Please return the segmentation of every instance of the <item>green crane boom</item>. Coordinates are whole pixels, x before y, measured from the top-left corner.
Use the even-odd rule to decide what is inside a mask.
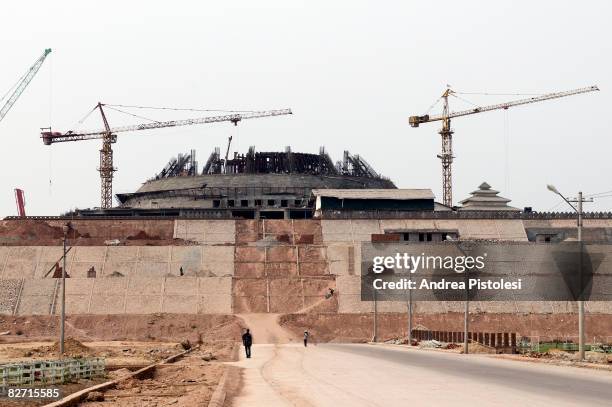
[[[6,102],[0,109],[0,121],[2,121],[5,116],[23,92],[33,78],[36,74],[42,65],[49,53],[51,53],[51,49],[45,49],[43,53],[20,79],[14,88],[15,89],[12,93],[8,98]]]

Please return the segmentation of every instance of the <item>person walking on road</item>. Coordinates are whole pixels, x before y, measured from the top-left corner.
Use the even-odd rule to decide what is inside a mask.
[[[309,337],[309,333],[306,329],[304,332],[304,346],[307,347],[308,337]]]
[[[242,335],[243,346],[244,345],[247,358],[251,358],[252,334],[251,336],[250,331],[251,330],[247,329],[246,328],[246,332]]]

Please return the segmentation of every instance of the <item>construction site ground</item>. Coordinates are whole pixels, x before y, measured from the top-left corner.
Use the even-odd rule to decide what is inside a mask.
[[[150,376],[139,378],[129,378],[107,391],[90,393],[87,400],[79,405],[153,406],[164,405],[188,406],[207,404],[226,367],[222,364],[235,358],[234,341],[205,342],[175,362],[162,364],[156,367]],[[65,355],[72,357],[84,357],[88,356],[105,357],[107,376],[91,380],[84,380],[59,386],[64,396],[97,384],[122,377],[131,372],[163,360],[184,350],[186,343],[129,341],[99,341],[82,343],[72,338],[67,338],[65,345]],[[59,346],[57,342],[24,342],[18,343],[0,344],[0,360],[7,362],[14,362],[38,359],[58,359]],[[24,402],[11,402],[0,400],[2,406],[24,405]],[[43,405],[51,400],[29,401],[27,405]]]

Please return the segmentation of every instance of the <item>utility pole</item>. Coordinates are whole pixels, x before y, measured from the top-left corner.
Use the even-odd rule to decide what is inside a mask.
[[[66,251],[67,234],[69,230],[69,225],[67,224],[62,227],[63,233],[63,254],[62,261],[63,259],[62,274],[62,301],[61,305],[60,338],[60,358],[63,358],[64,354],[65,327],[65,291],[66,263],[66,259],[67,249]]]
[[[558,195],[577,212],[577,238],[579,246],[579,254],[580,258],[579,265],[579,289],[580,289],[578,302],[578,314],[579,360],[583,361],[585,358],[585,313],[583,295],[582,266],[582,234],[583,202],[593,202],[593,198],[585,199],[584,200],[582,192],[578,192],[578,197],[574,199],[567,199],[552,185],[547,185],[547,189]],[[577,207],[573,207],[572,202],[577,203]]]
[[[585,359],[585,314],[583,294],[583,278],[582,274],[583,260],[583,256],[582,252],[583,248],[582,242],[583,212],[583,202],[585,202],[582,192],[578,192],[578,197],[574,200],[570,199],[569,202],[577,202],[577,237],[579,248],[579,254],[580,258],[579,265],[579,286],[580,290],[578,304],[579,343],[579,358],[581,361]],[[592,202],[592,197],[589,201]]]
[[[408,345],[412,347],[412,340],[413,318],[413,303],[412,298],[411,279],[411,274],[409,272],[409,284],[408,297],[409,295],[408,302]]]
[[[464,314],[464,330],[463,334],[464,338],[464,354],[469,354],[469,342],[468,338],[469,326],[469,286],[468,269],[464,270],[465,288]],[[467,256],[466,251],[461,247],[461,243],[459,241],[457,244],[457,248],[463,256]]]
[[[469,343],[468,337],[469,325],[469,291],[467,281],[466,284],[466,297],[465,301],[464,320],[464,354],[468,354],[469,353],[468,349]]]
[[[374,297],[374,310],[373,329],[373,342],[377,342],[377,291],[375,287],[373,291]]]

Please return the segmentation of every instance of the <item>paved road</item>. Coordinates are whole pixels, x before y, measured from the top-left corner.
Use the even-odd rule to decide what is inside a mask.
[[[242,359],[234,364],[244,368],[244,385],[234,402],[234,406],[300,406],[329,406],[333,407],[352,406],[404,406],[416,403],[431,406],[468,406],[473,407],[517,405],[542,406],[612,406],[612,372],[497,359],[479,355],[463,355],[376,345],[323,344],[306,348],[294,343],[277,345],[254,345],[252,359]]]

